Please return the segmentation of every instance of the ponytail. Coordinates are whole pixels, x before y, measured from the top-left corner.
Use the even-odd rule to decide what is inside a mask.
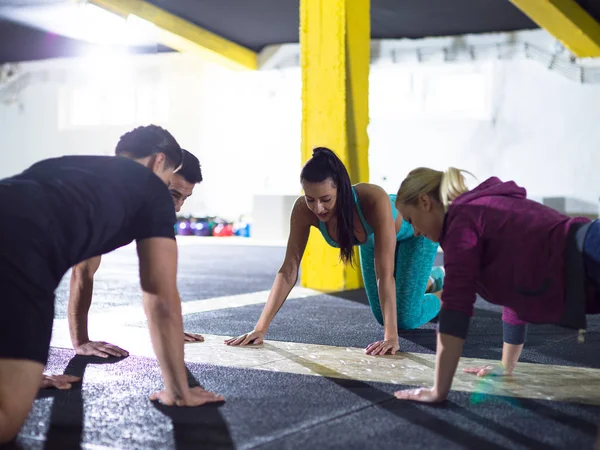
[[[427,194],[443,205],[446,211],[454,199],[460,195],[468,191],[463,173],[474,176],[469,172],[451,167],[444,172],[422,167],[411,171],[402,183],[397,194],[396,202],[402,204],[415,204],[422,194]]]
[[[439,191],[439,198],[446,211],[454,199],[462,194],[469,191],[468,187],[466,186],[465,179],[462,173],[462,170],[450,167],[443,174],[441,180]]]

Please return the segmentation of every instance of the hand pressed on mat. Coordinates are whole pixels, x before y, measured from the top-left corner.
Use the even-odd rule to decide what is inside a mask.
[[[77,346],[76,345],[75,350],[76,354],[80,355],[89,356],[96,356],[104,358],[113,357],[126,357],[130,354],[125,350],[115,345],[106,342],[100,341],[89,341],[85,343]]]
[[[260,331],[254,330],[252,332],[236,337],[225,340],[224,343],[231,346],[243,346],[251,344],[257,345],[263,343],[265,335],[266,334]]]
[[[440,402],[446,399],[451,387],[453,378],[463,349],[464,339],[443,333],[438,333],[437,340],[435,376],[434,388],[424,388],[410,389],[394,392],[395,397],[401,400],[412,400],[421,402],[432,403]]]
[[[447,396],[442,396],[433,388],[419,388],[410,390],[398,391],[394,393],[395,397],[402,400],[413,400],[421,402],[430,403],[437,403],[445,400]]]
[[[49,375],[43,374],[41,382],[40,389],[53,388],[64,390],[72,388],[72,383],[81,381],[81,378],[79,377],[68,375]]]
[[[478,377],[493,376],[507,376],[512,375],[512,371],[507,370],[500,364],[495,365],[490,365],[474,367],[466,368],[462,369],[466,373],[476,374]]]
[[[174,395],[165,391],[156,392],[150,396],[150,400],[154,401],[158,401],[164,405],[169,406],[185,406],[189,407],[200,406],[209,403],[220,402],[224,401],[224,397],[212,392],[207,391],[200,387],[195,387],[189,389],[186,395],[182,398],[176,399]]]
[[[510,344],[505,342],[503,345],[502,357],[502,361],[495,364],[463,369],[464,373],[470,373],[475,374],[480,377],[489,376],[508,376],[512,375],[520,357],[524,344]]]
[[[394,355],[399,349],[399,342],[398,338],[394,338],[390,339],[386,339],[370,344],[365,350],[366,354],[373,355],[383,355],[388,354]]]
[[[203,336],[199,334],[184,332],[184,339],[185,343],[202,342],[205,340]]]

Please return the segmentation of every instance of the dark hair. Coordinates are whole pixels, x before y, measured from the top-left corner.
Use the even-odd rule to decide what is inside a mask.
[[[200,164],[198,159],[193,154],[183,148],[183,161],[181,169],[177,171],[177,174],[181,175],[188,183],[195,184],[199,183],[203,181]]]
[[[122,135],[116,147],[115,152],[116,156],[127,156],[134,159],[139,159],[161,153],[166,155],[165,167],[172,168],[176,168],[181,165],[183,157],[182,149],[172,135],[166,130],[161,127],[153,125],[138,127]]]
[[[350,178],[347,170],[343,163],[334,152],[327,148],[323,147],[318,147],[313,150],[313,156],[307,161],[302,170],[300,177],[301,181],[319,183],[331,178],[333,184],[337,189],[337,198],[335,207],[337,219],[338,244],[340,248],[340,259],[346,264],[353,265],[354,255],[353,247],[355,238],[354,233],[354,200]]]

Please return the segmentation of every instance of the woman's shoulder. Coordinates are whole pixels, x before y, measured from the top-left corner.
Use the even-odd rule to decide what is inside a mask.
[[[367,206],[372,205],[381,200],[389,201],[389,194],[381,187],[375,184],[369,183],[358,183],[353,186],[356,192],[360,202],[361,206]]]
[[[319,226],[318,220],[314,213],[309,209],[304,196],[299,196],[294,203],[291,213],[291,220],[302,222],[309,226]]]

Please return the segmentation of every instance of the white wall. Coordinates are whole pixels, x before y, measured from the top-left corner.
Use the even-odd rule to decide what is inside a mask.
[[[397,189],[404,175],[413,168],[424,165],[442,169],[450,165],[472,171],[481,181],[492,175],[514,180],[527,188],[531,196],[570,196],[598,204],[600,193],[600,177],[597,172],[600,161],[600,85],[583,85],[575,83],[531,60],[516,59],[506,61],[492,60],[468,63],[373,69],[373,80],[377,79],[380,72],[397,71],[399,83],[390,82],[382,89],[389,99],[405,88],[406,77],[412,78],[413,85],[406,97],[416,98],[414,109],[421,111],[413,118],[381,99],[372,99],[372,118],[369,130],[370,139],[371,182],[383,184],[391,192]],[[422,113],[427,104],[427,78],[455,76],[457,81],[464,76],[465,85],[457,84],[439,95],[455,100],[456,110],[441,111],[442,107],[432,107],[433,113]],[[474,73],[483,84],[471,83]],[[473,97],[484,100],[481,106]],[[385,107],[386,113],[378,114]]]
[[[206,78],[203,114],[197,132],[205,182],[197,190],[203,193],[207,210],[235,220],[240,214],[249,214],[252,209],[252,199],[255,194],[299,195],[299,175],[301,166],[300,147],[301,101],[300,73],[298,69],[287,69],[283,71],[261,72],[233,72],[212,67]]]
[[[0,128],[0,146],[3,162],[0,166],[0,177],[6,177],[23,170],[33,163],[41,159],[68,154],[113,154],[116,143],[122,134],[140,124],[155,123],[167,127],[178,139],[182,145],[192,147],[196,145],[193,125],[199,118],[198,105],[199,89],[195,88],[192,75],[200,70],[195,62],[172,55],[141,55],[108,60],[100,59],[60,59],[26,63],[19,65],[23,81],[21,89],[17,89],[9,85],[0,87]],[[126,97],[137,88],[146,88],[140,92],[143,96],[136,111],[134,102],[116,104],[111,107],[101,108],[84,95],[111,92],[111,101]],[[83,100],[78,107],[74,102],[77,96]],[[88,108],[80,109],[86,100]],[[123,115],[132,117],[129,121]]]
[[[142,123],[156,122],[170,129],[182,145],[200,158],[205,180],[185,206],[183,213],[218,215],[231,219],[251,212],[254,194],[295,195],[299,193],[301,104],[301,79],[298,67],[257,72],[233,72],[178,54],[140,55],[112,63],[105,60],[57,60],[23,64],[21,69],[31,77],[14,104],[1,103],[7,92],[0,87],[0,150],[2,154],[0,177],[16,173],[39,159],[69,153],[111,154],[120,135],[137,123],[76,127],[67,119],[64,99],[75,86],[108,86],[125,95],[128,90],[147,84],[136,120]],[[534,61],[518,57],[500,60],[492,52],[473,61],[444,62],[378,61],[371,68],[370,179],[394,193],[406,172],[420,165],[444,168],[450,165],[470,170],[482,180],[491,175],[514,180],[527,188],[531,196],[568,196],[596,203],[600,194],[600,177],[596,174],[600,161],[600,108],[600,85],[580,85]],[[532,32],[518,37],[550,50],[556,45],[545,32]],[[404,48],[441,45],[449,39],[400,42]],[[469,39],[482,42],[499,38],[483,36]]]
[[[3,156],[0,177],[6,177],[21,171],[40,159],[67,154],[112,154],[120,135],[138,125],[155,123],[166,127],[182,145],[200,159],[205,180],[181,209],[183,214],[218,215],[233,220],[252,211],[252,198],[255,193],[297,194],[300,163],[300,74],[298,69],[289,69],[283,72],[233,72],[181,54],[162,54],[158,55],[140,55],[107,59],[70,59],[42,61],[20,64],[25,82],[20,90],[0,88],[0,148]],[[94,111],[77,114],[70,97],[81,95],[77,88],[82,88],[87,92],[110,92],[117,104],[102,117],[92,117]],[[136,106],[119,104],[120,100],[142,85],[147,87],[138,95],[143,101],[128,121],[123,118],[124,111]],[[1,100],[14,97],[16,101],[7,103]],[[87,123],[81,116],[89,116]]]

